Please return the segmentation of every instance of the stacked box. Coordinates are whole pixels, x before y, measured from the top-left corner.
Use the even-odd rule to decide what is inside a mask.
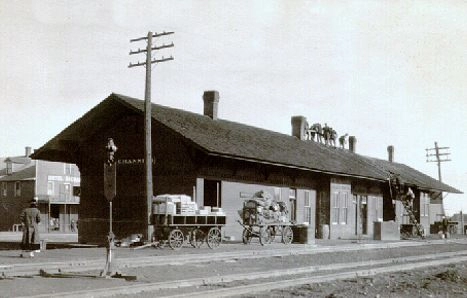
[[[218,207],[212,207],[211,210],[210,215],[223,216],[225,215],[225,213],[222,208]]]
[[[153,204],[153,214],[176,214],[176,208],[174,203],[170,202],[166,203],[168,204],[163,203],[157,204]]]
[[[186,195],[175,195],[163,194],[165,195],[160,195],[153,197],[153,202],[156,203],[168,202],[177,203],[181,203],[183,204],[191,202],[191,197]]]
[[[193,202],[188,202],[184,203],[180,203],[180,209],[179,207],[180,214],[186,215],[189,214],[196,214],[196,210],[198,209],[197,203]]]
[[[208,213],[211,212],[211,207],[209,206],[203,206],[199,207],[200,210],[204,210],[208,212]]]

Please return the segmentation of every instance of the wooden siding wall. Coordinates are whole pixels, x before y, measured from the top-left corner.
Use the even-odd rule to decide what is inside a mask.
[[[7,231],[11,230],[14,224],[20,224],[20,215],[23,209],[29,206],[30,201],[34,198],[34,194],[35,182],[32,180],[28,181],[20,181],[21,192],[20,196],[15,196],[15,181],[9,181],[5,182],[7,186],[7,194],[6,198],[1,192],[0,195],[0,216],[3,220],[0,220],[0,231]]]
[[[144,139],[142,118],[137,115],[122,117],[114,126],[104,129],[92,137],[81,147],[79,168],[81,173],[81,199],[79,229],[79,243],[103,243],[108,233],[109,203],[104,196],[103,187],[103,165],[107,157],[105,147],[108,137],[113,138],[118,149],[115,155],[117,162],[117,195],[113,202],[113,230],[118,240],[136,233],[144,233],[147,229],[146,219],[147,205],[145,196]],[[154,195],[169,193],[187,194],[191,196],[196,182],[196,177],[193,171],[194,167],[187,147],[181,138],[164,127],[153,122],[153,181]]]

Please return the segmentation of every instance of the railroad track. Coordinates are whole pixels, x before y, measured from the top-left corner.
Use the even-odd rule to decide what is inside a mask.
[[[138,295],[138,297],[164,297],[177,298],[188,297],[193,298],[200,297],[231,297],[255,293],[305,284],[323,282],[360,276],[369,276],[377,274],[417,269],[427,267],[451,264],[467,261],[467,250],[405,257],[393,258],[359,262],[350,262],[317,266],[310,266],[288,269],[273,270],[216,276],[210,276],[197,278],[123,286],[112,287],[97,289],[31,296],[27,297],[110,297],[115,296],[122,297]]]

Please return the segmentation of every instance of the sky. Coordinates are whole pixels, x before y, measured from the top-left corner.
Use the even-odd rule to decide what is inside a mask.
[[[26,145],[37,149],[113,92],[144,99],[145,71],[143,67],[128,68],[128,64],[145,61],[145,55],[129,55],[130,50],[146,47],[144,41],[130,43],[130,39],[146,36],[148,32],[172,31],[176,34],[155,39],[155,45],[174,43],[176,47],[157,51],[155,58],[174,56],[173,61],[152,65],[152,102],[198,113],[203,113],[202,93],[206,90],[216,90],[220,92],[219,118],[230,120],[287,134],[291,133],[290,118],[295,115],[305,116],[309,123],[326,123],[342,135],[346,133],[357,137],[357,153],[387,160],[387,145],[395,146],[395,160],[438,179],[437,163],[426,163],[426,148],[433,148],[436,141],[440,147],[448,147],[450,162],[441,163],[442,181],[467,193],[467,54],[467,3],[463,1],[243,1],[82,1],[14,1],[0,0],[0,157],[23,155]],[[462,211],[467,212],[467,195],[446,194],[445,207],[448,215]]]

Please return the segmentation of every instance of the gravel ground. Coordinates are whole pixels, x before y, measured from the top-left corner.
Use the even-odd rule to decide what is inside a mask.
[[[413,297],[467,297],[467,263],[460,263],[460,264],[426,268],[422,270],[407,271],[387,274],[381,274],[369,277],[359,277],[331,282],[311,284],[267,292],[254,295],[244,295],[243,298],[252,297],[258,298],[269,297],[321,297],[332,298],[365,297],[376,297],[380,298],[387,297],[394,298]]]

